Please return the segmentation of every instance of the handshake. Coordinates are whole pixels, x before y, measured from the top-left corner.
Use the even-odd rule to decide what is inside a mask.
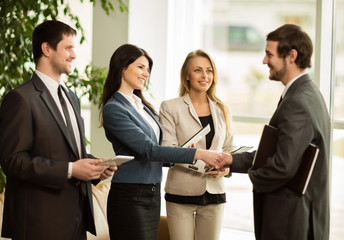
[[[203,161],[208,165],[220,171],[225,171],[225,168],[227,168],[231,166],[232,162],[232,158],[231,154],[222,152],[211,151],[209,150],[197,149],[194,157],[195,159],[199,159]]]

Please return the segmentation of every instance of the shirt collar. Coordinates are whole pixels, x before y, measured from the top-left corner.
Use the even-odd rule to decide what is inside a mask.
[[[284,98],[287,92],[290,87],[297,79],[306,74],[306,72],[303,73],[297,76],[290,81],[288,83],[285,87],[281,97]]]
[[[38,76],[43,82],[50,92],[57,92],[57,91],[59,84],[59,83],[58,83],[53,79],[48,76],[37,70],[35,70],[35,72]],[[63,81],[59,82],[62,83],[63,83]]]
[[[135,107],[139,109],[143,109],[143,106],[142,101],[139,97],[134,94],[131,96],[124,93],[117,91],[121,94]]]
[[[61,80],[60,83],[58,83],[53,79],[48,76],[37,70],[35,70],[35,72],[38,76],[43,82],[51,93],[52,91],[56,92],[60,84],[65,89],[67,90],[67,86],[66,86],[64,81]]]

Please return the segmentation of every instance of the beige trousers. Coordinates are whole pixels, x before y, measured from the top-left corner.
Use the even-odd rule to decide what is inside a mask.
[[[171,240],[218,240],[220,235],[222,224],[224,204],[213,204],[204,206],[188,204],[178,204],[166,201],[166,206],[168,226]]]

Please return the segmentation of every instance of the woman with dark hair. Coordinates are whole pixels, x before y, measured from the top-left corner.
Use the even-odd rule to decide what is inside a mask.
[[[163,145],[170,146],[177,146],[186,141],[196,131],[209,124],[210,132],[196,144],[197,148],[228,152],[232,150],[233,134],[231,130],[231,116],[228,108],[216,95],[216,88],[218,77],[215,63],[208,53],[200,49],[191,52],[187,55],[180,72],[180,82],[179,97],[162,102],[160,109],[160,121],[164,134]],[[226,198],[223,180],[223,176],[230,176],[228,168],[223,172],[216,170],[205,172],[205,163],[200,161],[195,164],[195,168],[190,168],[185,164],[177,164],[169,170],[165,187],[165,195],[168,224],[171,240],[194,240],[215,240],[219,239],[222,222],[223,211]],[[199,169],[196,173],[193,169]]]
[[[160,215],[160,185],[162,177],[162,170],[163,162],[170,163],[184,163],[193,164],[197,158],[211,165],[215,165],[222,160],[221,153],[199,149],[161,146],[162,138],[162,131],[156,113],[153,108],[144,98],[142,91],[151,73],[153,62],[145,50],[130,44],[124,44],[115,51],[110,61],[109,72],[105,83],[101,106],[102,124],[105,130],[106,136],[111,143],[116,154],[134,156],[135,159],[121,165],[113,178],[108,198],[107,213],[110,235],[111,239],[133,239],[148,240],[157,239]]]

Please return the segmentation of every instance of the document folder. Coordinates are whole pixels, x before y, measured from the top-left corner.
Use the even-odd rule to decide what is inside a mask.
[[[319,148],[313,144],[309,144],[308,148],[306,150],[303,155],[301,163],[296,173],[287,185],[288,188],[301,195],[305,193],[311,177],[319,152]],[[273,156],[276,151],[276,147],[278,138],[278,129],[274,127],[269,125],[265,125],[263,131],[253,162],[252,169],[257,169],[265,165],[268,158]]]

